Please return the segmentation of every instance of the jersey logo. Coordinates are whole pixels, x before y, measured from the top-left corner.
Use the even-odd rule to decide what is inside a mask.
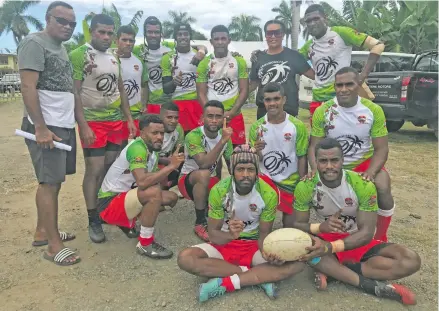
[[[325,81],[332,77],[336,70],[338,66],[338,62],[334,59],[328,56],[322,58],[317,61],[316,68],[316,74],[319,78],[321,81]]]
[[[138,93],[140,88],[136,81],[131,79],[129,79],[124,81],[124,88],[129,100],[133,99],[137,94]]]
[[[113,59],[111,59],[111,63],[114,65],[117,65],[117,62]]]
[[[154,84],[158,84],[162,83],[162,70],[160,66],[154,66],[156,67],[151,67],[151,69],[149,71],[149,80]]]
[[[134,68],[137,72],[139,70],[139,66],[138,65],[134,65]]]
[[[137,163],[143,163],[143,161],[144,161],[142,157],[135,157],[134,162]]]
[[[282,174],[292,161],[291,160],[283,151],[271,151],[264,156],[264,166],[272,177],[280,174]]]
[[[109,97],[115,94],[117,89],[117,80],[116,75],[112,73],[113,74],[104,74],[100,75],[97,79],[98,81],[96,84],[96,89],[99,91],[103,92],[104,97],[108,96]]]
[[[214,91],[218,93],[220,95],[225,95],[227,94],[233,89],[234,85],[233,81],[229,78],[228,77],[224,78],[218,79],[212,82]]]
[[[348,206],[353,206],[353,200],[350,198],[345,198],[345,204]]]
[[[183,73],[182,76],[182,80],[181,85],[182,89],[194,88],[196,79],[196,74],[192,72],[188,72],[190,73]]]
[[[284,135],[284,139],[287,141],[291,141],[292,137],[292,134],[290,133],[285,133]]]
[[[257,205],[255,204],[251,204],[250,203],[249,208],[252,212],[256,212],[257,210]]]
[[[375,205],[376,205],[377,201],[377,197],[375,196],[371,196],[368,203],[369,203],[369,206],[372,207]]]
[[[337,138],[342,147],[343,154],[346,156],[352,156],[356,154],[361,148],[364,143],[365,142],[358,137],[359,136],[353,135],[344,135]]]
[[[261,83],[264,87],[267,83],[272,82],[276,82],[281,84],[287,81],[289,76],[289,72],[291,71],[291,68],[287,65],[288,61],[280,62],[282,61],[274,61],[263,65],[260,69],[260,73],[264,72],[264,68],[268,68],[264,74],[260,74]]]
[[[366,116],[362,115],[361,115],[359,116],[358,117],[358,122],[361,124],[366,124]]]

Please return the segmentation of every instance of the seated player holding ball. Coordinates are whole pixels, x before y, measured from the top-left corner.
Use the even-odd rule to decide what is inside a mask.
[[[374,239],[378,207],[377,202],[377,192],[373,182],[362,179],[361,175],[355,172],[342,169],[343,159],[342,147],[338,141],[332,138],[325,138],[315,145],[315,153],[317,172],[313,179],[299,182],[295,190],[294,214],[295,218],[294,227],[313,234],[314,245],[307,250],[311,252],[299,259],[305,261],[316,270],[316,284],[318,289],[326,289],[326,275],[361,289],[367,293],[411,305],[416,303],[415,294],[405,287],[397,284],[388,284],[384,281],[403,278],[413,274],[420,269],[421,259],[415,252],[399,244],[389,243]],[[310,208],[314,209],[320,222],[309,224]]]
[[[208,230],[210,242],[193,246],[182,251],[178,257],[178,264],[180,268],[194,275],[211,278],[208,282],[201,285],[199,289],[199,301],[202,302],[225,293],[234,291],[246,286],[260,285],[270,299],[275,299],[275,287],[274,283],[290,277],[298,273],[304,269],[304,263],[298,262],[291,262],[285,263],[275,256],[261,252],[265,237],[271,232],[276,213],[278,198],[276,191],[264,181],[258,178],[258,166],[259,160],[255,150],[245,145],[237,147],[231,157],[230,169],[232,176],[222,180],[212,188],[209,197],[209,207]]]
[[[171,158],[169,165],[157,172],[158,153],[161,149],[164,135],[164,128],[163,123],[158,115],[149,115],[141,118],[140,123],[140,136],[128,144],[121,152],[119,156],[107,172],[98,195],[98,209],[101,218],[105,223],[118,226],[130,237],[134,237],[130,229],[135,228],[136,219],[139,218],[141,223],[139,241],[136,247],[139,254],[153,258],[171,258],[174,253],[154,241],[154,225],[159,213],[161,206],[175,206],[178,198],[174,192],[161,190],[159,183],[180,166],[184,159],[184,154],[179,154],[177,150]]]

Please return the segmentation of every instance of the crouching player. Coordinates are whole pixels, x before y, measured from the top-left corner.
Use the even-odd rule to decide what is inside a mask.
[[[342,169],[343,163],[342,147],[336,139],[326,138],[316,144],[315,151],[317,173],[312,179],[299,182],[295,190],[294,214],[295,220],[294,227],[313,234],[314,245],[309,248],[310,253],[300,259],[308,262],[316,271],[316,284],[318,289],[326,289],[326,275],[330,277],[357,287],[370,294],[398,301],[404,304],[411,305],[416,303],[415,294],[402,285],[385,283],[385,281],[400,279],[413,274],[419,270],[421,262],[420,257],[413,251],[401,245],[373,239],[376,227],[377,209],[377,192],[375,186],[372,182],[363,179],[358,173]],[[309,224],[310,208],[314,208],[320,223]]]
[[[168,166],[157,172],[158,153],[161,149],[164,135],[164,126],[158,115],[144,116],[140,121],[140,137],[132,141],[122,150],[120,155],[112,165],[106,175],[98,195],[98,209],[102,220],[111,225],[116,225],[130,237],[128,229],[134,229],[137,217],[141,220],[139,241],[136,247],[139,254],[154,258],[171,258],[174,253],[154,241],[154,225],[158,216],[161,206],[175,206],[178,199],[176,193],[161,190],[159,183],[168,176],[171,172],[179,167],[184,160],[184,154],[174,153]]]
[[[199,301],[202,302],[225,293],[234,291],[246,286],[260,285],[267,295],[271,298],[275,298],[275,287],[274,283],[295,275],[304,269],[304,263],[298,262],[284,263],[274,256],[261,251],[264,239],[271,232],[278,202],[278,197],[276,191],[264,181],[258,178],[258,164],[259,160],[255,150],[251,149],[247,146],[238,146],[232,155],[230,167],[232,176],[222,180],[212,188],[209,197],[208,231],[210,239],[210,243],[199,244],[184,250],[179,254],[178,263],[180,268],[194,275],[211,278],[208,282],[201,285],[199,289]]]

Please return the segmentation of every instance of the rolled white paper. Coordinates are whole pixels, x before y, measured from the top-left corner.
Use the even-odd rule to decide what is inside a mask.
[[[33,134],[16,129],[15,131],[15,135],[20,136],[33,141],[36,141],[36,136]],[[70,146],[59,142],[53,141],[55,147],[62,150],[71,151],[72,149],[72,147]]]

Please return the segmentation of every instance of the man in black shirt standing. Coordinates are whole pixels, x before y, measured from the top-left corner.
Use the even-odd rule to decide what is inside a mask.
[[[296,51],[282,46],[282,42],[285,35],[285,26],[281,21],[275,20],[270,20],[264,26],[265,37],[268,45],[268,50],[257,53],[257,59],[252,64],[250,76],[250,92],[258,88],[256,102],[258,107],[257,114],[257,119],[262,118],[266,113],[263,98],[263,87],[270,82],[276,82],[282,85],[286,92],[287,99],[284,110],[291,115],[297,116],[299,107],[298,92],[298,87],[295,79],[296,75],[304,75],[313,80],[315,75],[314,71],[309,65],[303,56]]]

